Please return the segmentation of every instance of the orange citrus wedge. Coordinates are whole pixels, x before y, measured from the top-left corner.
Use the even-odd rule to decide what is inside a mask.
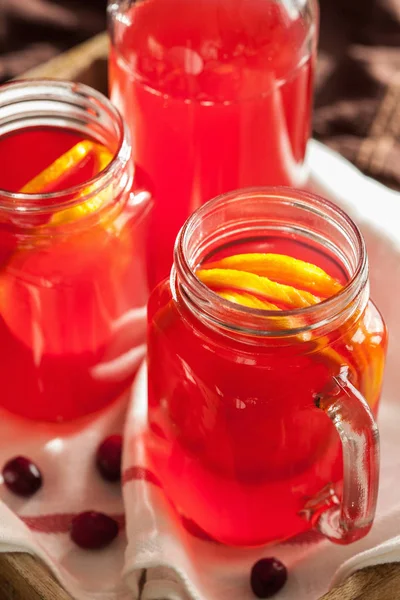
[[[201,268],[208,269],[231,269],[239,271],[243,271],[266,277],[280,283],[289,285],[299,289],[305,289],[317,294],[319,296],[329,297],[337,293],[342,289],[342,285],[323,270],[315,265],[289,256],[279,254],[267,253],[250,253],[246,254],[240,254],[227,257],[215,262],[206,264]]]
[[[321,269],[311,264],[284,255],[268,254],[248,254],[228,257],[217,262],[207,264],[196,273],[200,280],[222,297],[237,304],[260,309],[281,311],[279,307],[268,301],[272,300],[290,308],[299,308],[317,304],[321,299],[306,291],[300,290],[292,286],[276,282],[266,277],[265,273],[285,281],[295,281],[299,286],[304,288],[303,277],[308,278],[308,286],[326,294],[336,293],[342,286]],[[313,353],[317,359],[331,365],[335,365],[335,372],[339,373],[346,360],[335,350],[330,347],[328,338],[324,336],[315,342]],[[279,326],[283,329],[292,329],[296,325],[291,317],[283,317]],[[308,333],[299,333],[296,337],[299,342],[307,342],[311,341]],[[314,274],[319,286],[312,284],[312,278]],[[297,267],[300,271],[296,272]]]
[[[75,205],[69,208],[57,212],[53,214],[50,220],[50,225],[58,225],[67,223],[94,212],[109,201],[112,191],[111,186],[109,186],[80,204]],[[105,169],[112,160],[112,153],[106,148],[98,144],[94,144],[93,150],[96,160],[96,172],[98,173]],[[93,190],[94,186],[87,186],[81,193],[82,197],[89,195]]]
[[[40,173],[32,179],[24,186],[20,190],[21,193],[40,193],[50,184],[56,183],[58,179],[63,176],[65,172],[79,165],[94,149],[96,144],[88,140],[85,140],[80,142],[71,148],[65,153],[58,158],[50,165]]]
[[[69,170],[76,167],[92,153],[94,154],[96,167],[94,172],[98,173],[105,169],[112,160],[112,153],[103,145],[87,140],[83,140],[71,148],[19,190],[22,193],[40,193],[48,186],[55,183]],[[50,220],[50,225],[57,225],[66,223],[91,213],[95,211],[103,205],[109,198],[110,190],[107,188],[94,196],[87,200],[70,208],[56,212],[52,216]],[[79,194],[83,197],[89,195],[93,190],[92,186],[88,186]]]
[[[277,306],[265,300],[261,300],[255,296],[244,292],[242,293],[238,293],[233,291],[229,291],[223,290],[216,293],[221,297],[234,303],[239,304],[252,308],[266,310],[280,310]]]
[[[261,300],[255,296],[245,293],[239,293],[225,290],[216,292],[218,295],[232,302],[253,308],[268,310],[273,310],[280,311],[280,309],[275,305],[269,302]],[[342,366],[346,364],[345,359],[336,351],[329,347],[329,340],[325,337],[319,339],[315,346],[316,350],[314,350],[316,357],[330,365],[335,364],[335,370],[338,374]],[[290,329],[294,326],[289,316],[282,319],[281,327],[286,329]],[[299,342],[309,341],[304,334],[298,334],[296,337]]]
[[[258,296],[269,301],[277,302],[291,308],[301,308],[313,305],[319,303],[320,299],[308,292],[298,290],[293,287],[272,281],[266,277],[243,271],[230,269],[201,269],[196,272],[197,276],[202,282],[213,290],[224,289],[233,289],[237,291],[254,293]]]
[[[104,170],[108,166],[112,159],[114,155],[104,146],[97,143],[94,150],[95,154],[96,162],[96,172],[97,174]]]

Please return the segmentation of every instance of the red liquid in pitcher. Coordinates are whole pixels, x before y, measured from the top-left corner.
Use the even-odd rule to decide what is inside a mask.
[[[330,483],[338,484],[339,494],[342,475],[342,462],[339,438],[329,418],[314,405],[314,398],[324,390],[343,365],[348,365],[350,379],[364,395],[376,414],[380,391],[386,339],[383,321],[371,302],[363,315],[318,340],[311,336],[289,341],[278,336],[272,339],[254,338],[248,344],[233,335],[226,337],[197,320],[181,301],[177,307],[166,281],[155,289],[149,303],[148,355],[149,367],[149,423],[148,446],[155,473],[178,511],[192,520],[216,540],[233,545],[255,545],[284,539],[309,528],[309,524],[300,514],[306,503]],[[342,284],[347,280],[346,273],[332,257],[292,238],[273,237],[227,248],[207,259],[213,261],[239,253],[265,252],[283,254],[304,260],[320,267]]]
[[[286,11],[284,6],[270,0],[208,0],[197,2],[186,0],[147,0],[134,5],[124,18],[115,20],[110,62],[111,97],[124,116],[131,129],[134,159],[145,174],[156,198],[148,248],[149,282],[153,285],[168,275],[172,262],[173,245],[177,234],[187,217],[201,204],[222,193],[243,187],[259,185],[303,185],[305,176],[304,161],[310,125],[313,61],[309,26],[297,12]]]
[[[131,224],[136,210],[126,205],[122,216],[96,218],[93,204],[86,208],[85,218],[93,219],[90,225],[82,219],[81,205],[64,214],[63,207],[52,213],[44,211],[34,214],[0,212],[0,381],[1,389],[0,406],[22,416],[37,420],[56,421],[74,419],[100,409],[117,398],[131,382],[136,369],[131,364],[118,371],[114,362],[144,340],[143,324],[134,314],[141,313],[142,320],[147,293],[146,278],[141,265],[143,252],[140,230]],[[73,131],[56,128],[31,128],[0,137],[0,199],[2,190],[17,192],[78,144],[88,139]],[[98,156],[90,151],[87,156],[55,177],[51,175],[38,186],[37,193],[58,192],[88,181],[99,172]],[[39,208],[45,201],[40,198],[33,201]],[[110,150],[108,162],[113,158]]]

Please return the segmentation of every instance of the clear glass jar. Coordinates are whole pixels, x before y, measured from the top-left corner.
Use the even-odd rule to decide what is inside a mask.
[[[249,546],[285,539],[315,526],[333,541],[345,544],[365,536],[371,526],[375,511],[379,466],[378,432],[375,423],[381,389],[387,339],[385,326],[379,312],[369,298],[368,265],[364,242],[357,227],[339,208],[313,195],[285,188],[247,190],[224,195],[204,205],[186,222],[177,239],[172,275],[151,293],[148,309],[149,454],[156,474],[178,511],[215,539],[226,544]],[[195,273],[199,265],[241,252],[281,253],[315,264],[343,283],[342,291],[318,304],[294,310],[273,311],[246,307],[223,299],[199,280]]]
[[[142,2],[109,0],[111,46],[109,79],[111,99],[124,115],[132,134],[134,159],[154,192],[155,202],[148,248],[149,283],[153,285],[168,275],[172,262],[173,244],[180,227],[195,209],[218,194],[249,186],[278,185],[301,186],[306,180],[305,156],[310,127],[318,13],[316,0],[211,0],[202,3],[189,0],[149,0]]]
[[[144,349],[145,311],[148,291],[144,257],[145,222],[150,200],[148,193],[133,188],[134,174],[128,133],[119,114],[105,97],[84,85],[44,80],[9,83],[0,88],[0,257],[0,406],[26,418],[48,421],[70,420],[99,410],[120,396],[131,382]],[[49,182],[57,169],[56,160],[66,161],[64,152],[83,141],[108,155],[108,166],[87,180],[82,169],[90,169],[91,154],[78,166],[65,165],[57,190],[49,191]],[[34,187],[31,182],[42,185],[44,191],[23,192]],[[65,190],[62,177],[73,177]],[[54,172],[43,172],[51,163]]]

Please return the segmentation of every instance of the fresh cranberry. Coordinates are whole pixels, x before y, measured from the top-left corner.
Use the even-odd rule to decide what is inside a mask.
[[[7,462],[3,468],[2,474],[5,485],[14,493],[18,495],[27,497],[32,495],[39,490],[42,485],[42,476],[40,471],[36,465],[29,459],[21,456],[18,456]]]
[[[287,570],[284,564],[274,558],[265,558],[258,561],[253,567],[251,573],[251,587],[254,594],[259,598],[270,598],[280,591],[285,584],[287,579]]]
[[[118,523],[113,519],[105,514],[93,511],[87,511],[79,514],[72,520],[70,534],[73,541],[82,548],[87,549],[100,549],[106,547],[115,539],[118,534],[119,528]]]
[[[103,478],[109,481],[114,482],[121,479],[122,444],[122,436],[117,434],[108,437],[102,442],[98,448],[96,456],[96,461],[97,467]]]

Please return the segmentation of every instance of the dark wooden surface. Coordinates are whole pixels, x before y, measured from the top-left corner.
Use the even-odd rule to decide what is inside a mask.
[[[340,587],[332,589],[319,600],[400,600],[400,567],[399,563],[389,563],[382,565],[378,565],[374,567],[369,567],[357,572],[350,577]]]
[[[73,80],[90,86],[107,95],[107,72],[108,36],[104,33],[96,36],[90,40],[75,48],[61,55],[56,57],[50,61],[25,73],[21,78],[41,78],[43,77],[55,79]]]
[[[0,555],[0,600],[71,600],[71,596],[59,585],[45,566],[38,560],[28,554],[16,553],[5,553]]]
[[[66,593],[63,589],[54,579],[46,567],[39,561],[27,554],[17,553],[11,554],[0,554],[0,600],[72,600],[70,595]],[[370,567],[354,574],[339,587],[332,589],[319,600],[400,600],[400,566],[395,563]],[[318,600],[311,597],[309,600]]]
[[[0,600],[71,600],[71,598],[55,580],[52,575],[42,563],[27,554],[18,553],[12,554],[0,554]],[[106,65],[108,49],[108,41],[104,33],[76,48],[27,73],[25,77],[33,78],[45,77],[75,80],[90,85],[107,94],[107,70]],[[319,600],[400,600],[400,564],[394,563],[367,568],[352,575],[343,585],[328,592]],[[311,597],[309,600],[318,600]]]

